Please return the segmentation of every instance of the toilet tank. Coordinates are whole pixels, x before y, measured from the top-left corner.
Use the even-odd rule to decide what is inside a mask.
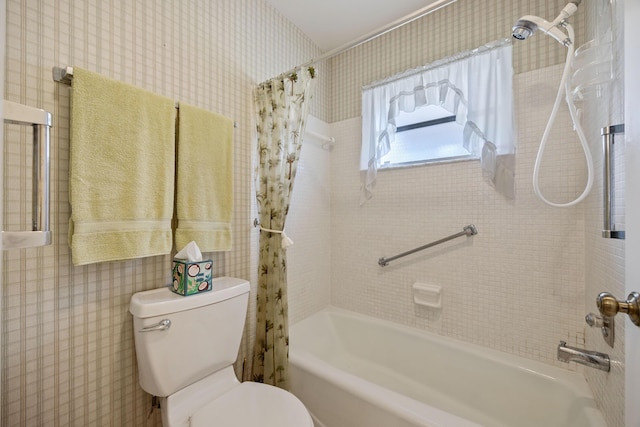
[[[213,279],[213,291],[187,296],[181,296],[174,293],[167,287],[137,293],[132,296],[129,310],[133,316],[134,334],[140,385],[147,392],[156,396],[165,397],[215,372],[233,364],[237,357],[245,321],[250,285],[246,280],[227,277]],[[165,328],[160,327],[166,320],[170,320],[170,326]]]

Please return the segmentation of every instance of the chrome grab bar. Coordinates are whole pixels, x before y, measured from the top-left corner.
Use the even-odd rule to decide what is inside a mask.
[[[379,258],[378,263],[381,267],[387,266],[391,261],[395,260],[414,253],[437,245],[462,236],[472,236],[478,234],[476,227],[472,224],[464,227],[463,231],[444,238],[419,247],[402,253],[388,258],[384,257]]]
[[[139,332],[144,332],[163,331],[168,330],[171,326],[171,320],[169,319],[164,319],[157,324],[140,329]]]
[[[615,225],[613,217],[614,193],[614,181],[612,176],[613,172],[613,161],[614,135],[624,133],[624,123],[618,125],[608,126],[601,128],[601,133],[603,140],[603,224],[602,237],[606,238],[625,239],[625,231],[619,230],[615,230]]]
[[[32,231],[2,231],[3,249],[26,248],[47,245],[51,244],[51,236],[49,219],[50,189],[50,129],[52,125],[52,117],[50,113],[44,110],[4,100],[4,123],[33,126],[33,162],[32,195]]]

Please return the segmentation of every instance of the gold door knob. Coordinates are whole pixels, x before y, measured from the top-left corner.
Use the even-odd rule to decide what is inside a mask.
[[[625,313],[629,316],[630,319],[635,325],[640,326],[640,293],[636,292],[631,292],[626,301],[618,301],[611,293],[603,292],[597,296],[596,301],[597,306],[602,316],[609,317],[615,316],[618,312]]]

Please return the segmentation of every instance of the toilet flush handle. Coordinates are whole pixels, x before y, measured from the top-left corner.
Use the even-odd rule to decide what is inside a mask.
[[[169,329],[171,325],[171,320],[169,319],[165,319],[161,321],[158,324],[146,327],[138,331],[140,332],[147,332],[160,331],[164,331]]]

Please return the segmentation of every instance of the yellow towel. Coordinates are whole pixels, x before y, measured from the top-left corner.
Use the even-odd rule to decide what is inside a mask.
[[[175,245],[178,250],[194,240],[203,252],[231,250],[231,220],[233,203],[232,192],[232,156],[233,122],[229,119],[199,108],[180,103],[178,117],[177,165],[176,190],[176,202],[177,224],[175,236]]]
[[[74,68],[73,86],[72,90],[69,195],[71,210],[69,241],[72,251],[72,261],[76,265],[157,255],[170,253],[172,248],[171,220],[173,212],[175,157],[175,120],[176,114],[174,101],[126,84],[115,81],[85,70]]]

